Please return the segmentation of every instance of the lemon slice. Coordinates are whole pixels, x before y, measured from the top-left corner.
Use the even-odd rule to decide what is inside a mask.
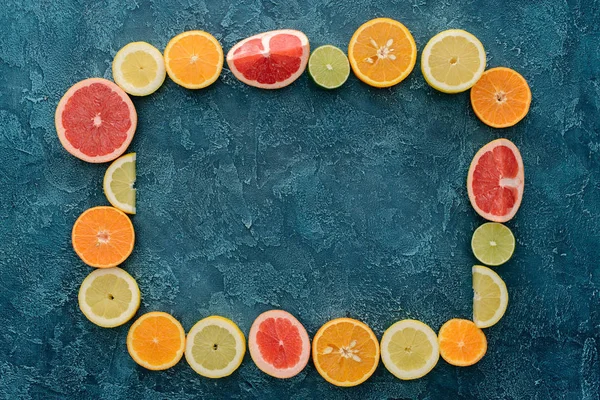
[[[126,213],[132,214],[136,214],[136,189],[133,187],[136,180],[136,153],[131,153],[117,159],[110,165],[105,174],[104,179],[104,192],[109,202],[116,208]]]
[[[189,331],[186,342],[185,356],[188,363],[198,374],[210,378],[222,378],[230,375],[239,367],[243,359],[246,349],[245,339],[244,335],[235,323],[226,318],[218,316],[210,316],[199,321]]]
[[[145,42],[133,42],[128,44],[118,51],[114,58],[112,66],[114,81],[126,92],[135,96],[145,96],[154,92],[161,86],[164,81],[166,76],[166,72],[164,60],[162,53],[153,46]]]
[[[495,325],[503,316],[506,310],[508,303],[508,292],[505,283],[496,272],[487,267],[475,265],[472,270],[474,297],[473,302],[473,320],[477,327],[482,328],[486,328]]]
[[[490,266],[498,266],[503,264],[511,258],[515,248],[515,240],[514,236],[509,228],[499,223],[491,222],[483,224],[476,229],[473,235],[471,244],[473,253],[478,260],[483,263]]]
[[[447,93],[459,93],[467,90],[475,84],[483,74],[486,64],[486,55],[482,44],[475,36],[463,30],[457,29],[450,29],[442,32],[431,38],[424,48],[421,59],[422,72],[428,84],[437,90]]]
[[[420,321],[412,320],[403,320],[395,323],[385,331],[381,340],[381,358],[386,368],[394,375],[398,378],[404,380],[410,380],[419,378],[430,372],[435,366],[439,359],[439,347],[437,335],[430,327]]]
[[[95,270],[87,276],[81,285],[78,297],[79,306],[84,315],[93,323],[102,327],[110,328],[119,326],[127,322],[134,316],[138,309],[140,304],[140,292],[137,284],[134,278],[125,271],[116,267],[111,268]]]

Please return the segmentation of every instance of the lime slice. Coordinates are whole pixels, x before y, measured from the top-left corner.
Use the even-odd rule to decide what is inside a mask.
[[[134,278],[122,269],[115,267],[114,268],[98,269],[87,276],[81,285],[78,297],[79,306],[84,315],[92,322],[97,325],[108,328],[119,326],[127,322],[134,316],[138,309],[140,304],[140,292],[137,284]]]
[[[472,271],[474,296],[473,303],[473,320],[477,327],[482,328],[486,328],[494,325],[501,319],[505,312],[508,304],[508,294],[506,286],[504,282],[497,273],[487,267],[481,266],[473,266]]]
[[[451,29],[439,33],[429,40],[422,52],[421,65],[423,75],[429,85],[442,92],[449,93],[459,93],[467,90],[475,84],[483,74],[486,64],[486,55],[482,44],[475,36],[463,30],[457,29]]]
[[[188,334],[186,344],[185,356],[188,363],[197,373],[205,377],[212,378],[221,378],[232,374],[240,365],[242,361],[246,350],[245,337],[237,325],[230,320],[219,316],[211,316],[201,320],[192,327]]]
[[[136,180],[136,153],[131,153],[117,159],[110,165],[105,174],[104,179],[104,192],[109,202],[116,208],[126,213],[132,214],[136,214],[136,191],[133,186]]]
[[[490,266],[498,266],[503,264],[511,258],[515,248],[515,239],[509,228],[499,223],[491,222],[483,224],[476,229],[473,235],[471,244],[473,253],[478,260],[483,263]]]
[[[161,86],[165,79],[166,75],[166,70],[163,56],[161,52],[153,46],[145,42],[134,42],[128,44],[118,51],[114,58],[112,68],[114,81],[126,92],[132,95],[139,96],[145,96],[154,92]]]
[[[438,361],[439,357],[439,347],[436,333],[428,326],[420,321],[412,320],[403,320],[397,322],[385,331],[381,340],[381,354],[382,360],[386,368],[394,375],[398,378],[404,380],[410,380],[419,378],[427,374],[434,368]]]
[[[324,45],[314,50],[309,59],[308,66],[308,70],[310,75],[316,84],[327,89],[334,89],[339,87],[345,83],[350,73],[350,68],[348,59],[345,53],[337,47],[330,45]]]

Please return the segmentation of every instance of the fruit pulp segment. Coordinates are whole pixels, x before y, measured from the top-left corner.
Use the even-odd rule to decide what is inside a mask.
[[[132,297],[132,293],[127,282],[123,279],[114,275],[108,274],[96,278],[85,293],[85,301],[92,310],[94,314],[107,319],[110,319],[118,317],[129,308]]]
[[[357,62],[359,70],[373,80],[380,82],[390,81],[395,79],[401,74],[409,68],[412,63],[412,55],[413,49],[412,44],[404,31],[399,27],[392,24],[380,22],[367,27],[359,35],[352,49],[353,55]]]
[[[213,77],[220,59],[220,51],[211,40],[201,35],[193,35],[193,34],[181,38],[172,46],[167,55],[169,66],[178,79],[186,83],[193,84],[200,84]]]
[[[499,287],[490,276],[478,273],[473,273],[473,284],[475,301],[474,302],[474,315],[476,315],[477,319],[481,321],[487,321],[493,318],[501,303],[501,291]]]
[[[447,36],[435,44],[433,46],[428,60],[432,75],[437,81],[445,83],[452,86],[456,86],[471,81],[474,75],[480,67],[481,63],[479,55],[479,51],[475,44],[463,37],[459,36]]]
[[[483,154],[479,160],[473,175],[473,189],[477,206],[487,213],[495,215],[505,215],[516,203],[518,195],[517,188],[503,184],[503,179],[509,180],[516,177],[519,171],[518,162],[512,150],[505,146],[497,146],[494,149]]]
[[[122,145],[127,138],[127,133],[131,126],[131,120],[129,107],[118,94],[105,85],[98,83],[83,87],[74,92],[67,102],[62,115],[62,123],[65,129],[65,137],[72,146],[91,157],[107,155],[111,153]]]
[[[227,367],[237,354],[236,341],[232,334],[227,329],[214,325],[208,325],[198,332],[194,337],[194,344],[192,349],[192,353],[194,360],[208,370],[221,370]]]
[[[268,48],[265,49],[262,39],[258,38],[249,40],[235,51],[233,55],[233,62],[236,68],[243,74],[245,78],[264,84],[274,84],[285,80],[289,78],[298,71],[301,65],[301,58],[304,51],[301,40],[297,36],[289,34],[277,34],[269,39]]]
[[[112,175],[112,180],[110,184],[111,190],[119,202],[127,204],[135,205],[136,193],[132,186],[136,179],[135,161],[131,161],[122,164],[120,168],[116,169]]]
[[[293,367],[299,362],[302,351],[302,341],[298,328],[287,319],[283,318],[268,318],[261,323],[257,332],[256,339],[261,355],[265,361],[278,369],[283,369]]]
[[[156,77],[158,66],[156,60],[148,53],[140,50],[128,54],[121,65],[121,70],[126,81],[138,88],[146,86],[153,81]]]
[[[412,370],[419,369],[425,366],[433,353],[433,348],[427,336],[424,332],[411,328],[404,328],[393,335],[390,341],[388,348],[392,362],[399,368],[405,370]]]
[[[348,322],[341,322],[328,328],[319,339],[317,345],[317,349],[320,366],[327,374],[331,378],[339,382],[353,382],[358,381],[366,375],[373,367],[376,363],[375,357],[378,356],[377,345],[373,340],[367,331]]]
[[[178,326],[169,319],[162,316],[154,316],[145,319],[137,326],[133,333],[133,338],[131,343],[134,350],[140,358],[152,365],[161,365],[173,361],[182,344],[181,339],[181,332]]]

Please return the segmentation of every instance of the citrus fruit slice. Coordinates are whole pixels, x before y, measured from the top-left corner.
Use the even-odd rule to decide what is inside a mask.
[[[503,316],[507,308],[508,302],[508,292],[505,284],[498,274],[489,268],[475,265],[472,269],[473,287],[474,291],[473,308],[473,322],[480,328],[486,328],[495,325]]]
[[[113,77],[115,81],[123,90],[132,95],[139,96],[145,96],[155,92],[164,82],[166,75],[164,59],[162,54],[158,49],[146,42],[141,41],[139,42],[133,42],[126,45],[118,51],[113,60],[112,67]]]
[[[505,222],[511,219],[517,212],[522,200],[524,185],[524,171],[523,162],[518,148],[510,141],[506,139],[497,139],[485,145],[477,152],[472,161],[468,172],[467,187],[469,198],[472,206],[479,215],[488,220],[496,222]]]
[[[90,78],[74,84],[64,95],[59,102],[55,114],[55,125],[60,142],[69,153],[82,160],[93,163],[101,163],[111,161],[123,154],[133,138],[137,123],[137,115],[133,103],[124,91],[118,86],[112,82],[101,78]]]
[[[133,186],[136,180],[136,153],[130,153],[119,158],[110,165],[105,174],[103,184],[105,194],[110,203],[116,208],[124,212],[131,214],[136,214],[136,191]]]
[[[483,331],[479,328],[471,321],[463,319],[451,319],[444,324],[440,329],[438,336],[440,354],[445,361],[452,365],[459,366],[469,366],[478,362],[485,354],[487,350],[487,340]]]
[[[380,354],[379,343],[374,333],[365,323],[349,318],[338,318],[328,322],[321,327],[313,338],[312,349],[313,361],[317,370],[322,377],[333,385],[345,387],[356,386],[367,380],[374,372],[378,365]]]
[[[165,370],[177,364],[183,355],[185,347],[185,332],[182,326],[174,317],[167,313],[163,312],[150,312],[143,315],[132,324],[129,330],[127,338],[127,348],[130,355],[137,364],[150,370]]]
[[[417,49],[413,36],[407,28],[399,22],[388,18],[378,18],[366,22],[357,29],[351,39],[348,48],[348,56],[353,72],[360,80],[369,85],[382,88],[398,84],[408,76],[413,69],[416,61]]]
[[[472,237],[471,246],[475,257],[481,262],[487,265],[494,266],[498,266],[503,264],[511,258],[515,248],[515,239],[509,228],[499,223],[489,222],[483,224],[476,229]]]
[[[304,369],[308,362],[310,355],[310,340],[304,327],[295,317],[286,311],[278,310],[273,310],[262,313],[253,323],[249,334],[248,345],[251,357],[258,368],[267,374],[277,378],[289,378],[295,376]]]
[[[309,41],[305,34],[296,30],[285,29],[266,32],[244,39],[233,46],[227,55],[227,62],[231,71],[237,79],[251,86],[266,89],[276,89],[284,87],[295,81],[304,71],[310,54]]]
[[[350,73],[350,68],[348,59],[345,53],[338,48],[331,45],[324,45],[314,50],[311,55],[308,62],[308,70],[311,77],[318,86],[327,89],[334,89],[339,87],[345,83]]]
[[[505,128],[515,125],[525,117],[529,110],[532,98],[531,91],[527,82],[519,73],[511,69],[503,67],[497,67],[484,72],[482,76],[473,87],[470,94],[471,102],[474,112],[481,121],[487,125],[497,128]]]
[[[115,267],[116,268],[101,269],[95,270],[86,277],[80,287],[78,298],[79,306],[82,312],[91,322],[102,327],[110,328],[122,325],[127,322],[134,316],[138,309],[140,304],[140,292],[137,284],[134,278],[122,269]]]
[[[78,256],[89,266],[100,268],[108,268],[116,266],[124,262],[131,253],[133,249],[135,238],[134,228],[128,216],[116,208],[107,206],[99,206],[88,209],[79,216],[72,229],[72,241],[73,247]]]
[[[436,333],[428,326],[420,321],[412,320],[403,320],[395,323],[384,332],[381,341],[381,358],[386,368],[399,379],[406,380],[418,379],[431,371],[437,363],[439,358],[439,347]]]
[[[228,376],[234,372],[240,365],[242,361],[246,350],[245,337],[237,325],[230,320],[226,318],[218,316],[211,316],[201,320],[194,325],[188,334],[185,352],[185,356],[188,363],[197,373],[205,377],[212,378],[220,378]]]
[[[165,49],[164,55],[166,70],[170,78],[176,83],[188,89],[199,89],[207,87],[217,80],[222,70],[224,56],[222,48],[219,42],[210,34],[203,31],[195,30],[181,33],[170,40]]]
[[[430,86],[444,93],[457,93],[465,91],[472,87],[482,77],[486,64],[486,54],[482,44],[475,36],[463,30],[457,29],[451,29],[439,33],[429,40],[422,53],[421,62],[421,67],[424,78]]]

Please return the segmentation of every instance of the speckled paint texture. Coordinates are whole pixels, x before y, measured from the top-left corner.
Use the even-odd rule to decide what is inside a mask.
[[[73,1],[4,0],[0,22],[0,399],[216,399],[359,399],[598,399],[600,378],[600,115],[600,2],[596,0],[481,1],[319,0],[257,1],[147,0]],[[137,279],[143,295],[140,313],[157,310],[170,312],[188,329],[201,318],[215,313],[235,320],[246,334],[254,318],[262,311],[280,307],[296,315],[312,336],[327,320],[348,315],[368,323],[379,337],[395,320],[419,318],[436,330],[449,318],[471,316],[471,234],[482,221],[471,208],[464,185],[469,164],[477,149],[494,138],[508,137],[521,149],[526,171],[525,197],[516,218],[508,223],[518,240],[514,258],[497,270],[509,286],[510,304],[500,324],[486,330],[489,352],[477,366],[460,369],[441,362],[426,378],[409,382],[397,381],[381,364],[370,380],[356,388],[339,389],[323,381],[311,363],[298,377],[281,382],[258,371],[248,355],[232,377],[216,381],[202,378],[183,362],[165,372],[149,372],[136,365],[125,350],[128,325],[106,330],[87,321],[77,307],[78,286],[91,270],[78,259],[69,243],[72,223],[88,207],[107,204],[101,184],[106,165],[87,164],[65,153],[57,138],[52,118],[61,95],[74,83],[89,76],[111,78],[111,58],[127,42],[145,40],[162,50],[172,36],[189,29],[211,31],[227,51],[240,39],[269,29],[293,28],[305,31],[313,47],[329,43],[345,49],[354,30],[365,21],[381,15],[398,19],[412,31],[420,51],[431,36],[448,28],[464,28],[480,38],[488,54],[488,65],[516,68],[530,83],[534,99],[528,117],[512,129],[497,130],[484,126],[473,114],[467,94],[441,95],[426,84],[418,67],[406,80],[392,89],[371,89],[352,76],[341,89],[329,92],[318,89],[305,74],[289,88],[265,92],[239,83],[226,68],[215,85],[200,91],[185,90],[169,80],[148,98],[134,98],[140,121],[130,150],[138,153],[138,215],[133,217],[138,243],[123,267]]]

